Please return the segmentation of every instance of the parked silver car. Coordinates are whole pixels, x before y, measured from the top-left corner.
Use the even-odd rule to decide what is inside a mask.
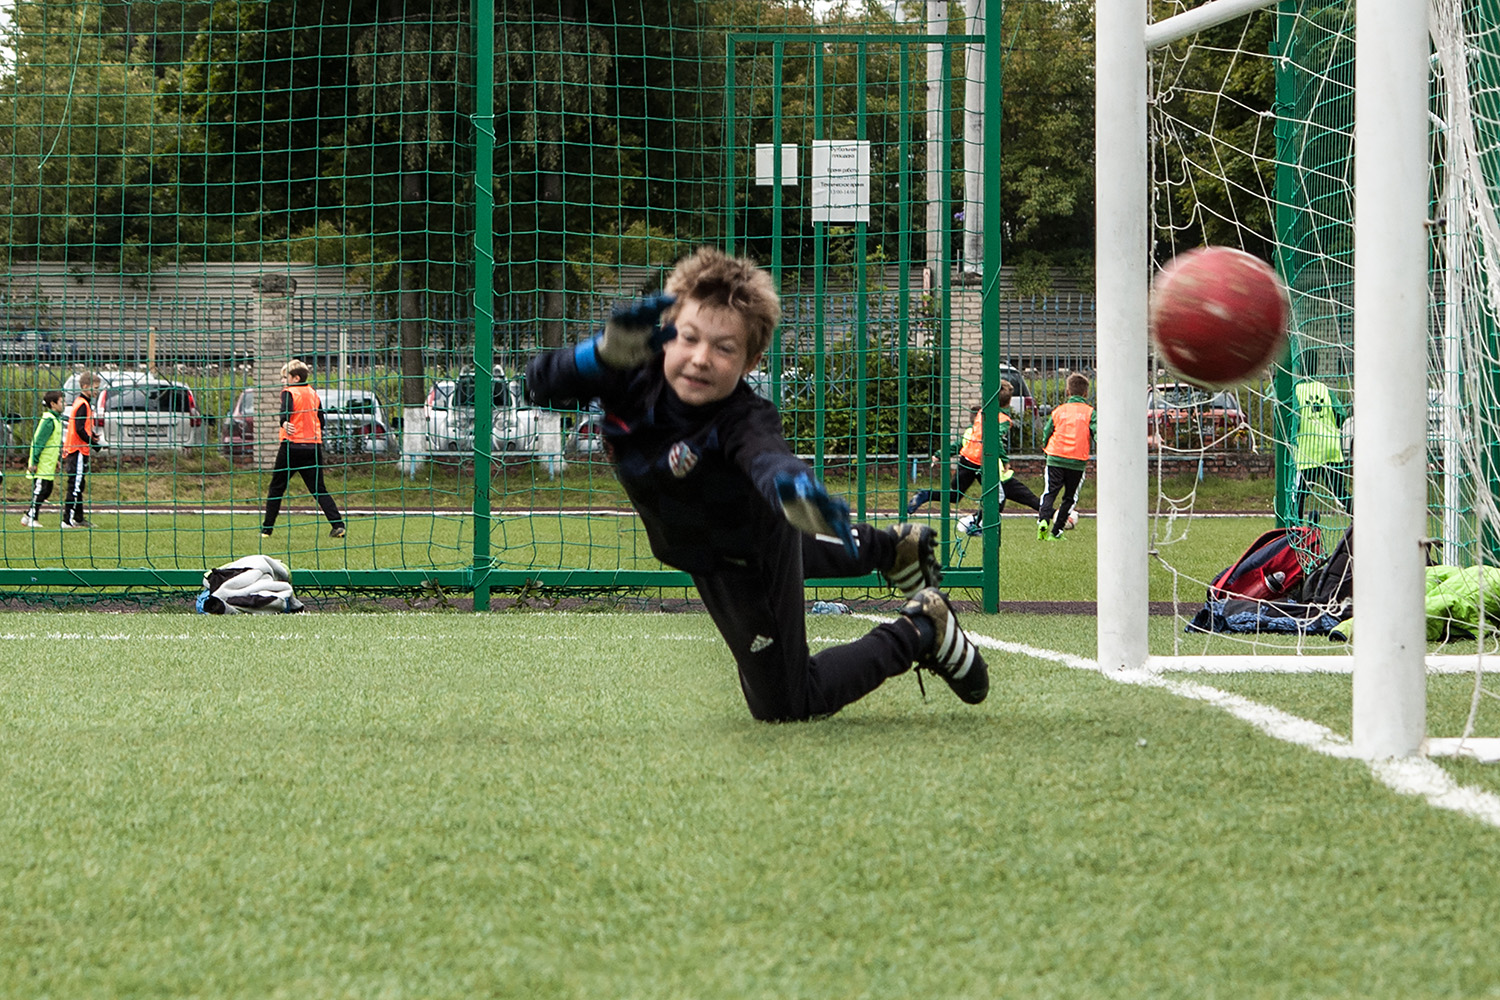
[[[335,454],[383,456],[395,452],[396,446],[384,406],[371,390],[317,387],[324,418],[324,451]],[[251,388],[240,393],[229,416],[225,419],[221,434],[221,448],[230,455],[241,456],[253,453],[256,432],[255,393]],[[276,423],[269,423],[269,434],[277,435]]]
[[[604,449],[603,431],[604,411],[598,400],[593,400],[586,409],[577,415],[567,436],[565,447],[566,454],[580,457],[603,453]]]
[[[101,450],[124,454],[138,454],[164,450],[183,450],[206,445],[207,429],[191,389],[184,383],[166,379],[147,372],[111,370],[98,372],[101,383],[94,405]],[[71,403],[78,390],[78,377],[75,373],[63,384],[65,403]]]
[[[426,448],[429,452],[463,453],[472,449],[474,438],[476,380],[473,372],[463,372],[459,377],[436,382],[428,395],[423,407]],[[539,410],[522,405],[523,397],[519,378],[508,377],[497,365],[492,380],[492,446],[495,452],[527,453],[539,451],[542,428]]]

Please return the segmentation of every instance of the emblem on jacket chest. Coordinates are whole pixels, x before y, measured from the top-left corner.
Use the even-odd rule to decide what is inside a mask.
[[[684,442],[679,441],[670,447],[667,458],[669,467],[673,475],[677,478],[683,478],[693,469],[699,458],[698,454]]]

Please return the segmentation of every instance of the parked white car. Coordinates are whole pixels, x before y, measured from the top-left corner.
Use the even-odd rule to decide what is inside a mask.
[[[463,453],[473,449],[476,390],[474,374],[466,371],[459,378],[437,381],[429,393],[423,407],[423,415],[427,452]],[[521,404],[523,398],[519,379],[509,377],[497,366],[493,379],[492,447],[496,453],[533,453],[540,450],[543,424],[541,411]]]
[[[101,450],[124,454],[140,454],[163,450],[181,450],[205,446],[208,431],[191,389],[184,383],[165,379],[147,372],[102,371],[97,373],[102,382],[94,404]],[[65,405],[71,403],[78,390],[78,377],[75,373],[64,384]]]

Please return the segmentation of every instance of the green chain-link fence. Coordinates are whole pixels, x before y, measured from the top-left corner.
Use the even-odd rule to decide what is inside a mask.
[[[957,7],[941,30],[873,14],[816,19],[799,5],[670,2],[441,5],[405,0],[347,4],[39,2],[18,4],[0,99],[0,162],[7,171],[0,214],[0,410],[7,418],[0,593],[178,593],[195,588],[205,568],[259,550],[287,560],[304,588],[471,590],[482,607],[493,589],[681,587],[687,579],[655,563],[602,454],[596,412],[548,413],[525,406],[521,381],[528,354],[588,336],[613,304],[657,285],[676,258],[704,241],[752,254],[777,275],[788,316],[756,386],[783,406],[788,437],[867,518],[895,518],[913,489],[942,479],[970,403],[994,397],[1001,372],[1026,370],[1038,390],[1054,384],[1053,369],[1091,365],[1093,320],[1087,289],[1040,298],[1000,294],[1000,239],[973,239],[997,226],[1001,64],[992,56],[988,92],[977,82],[980,53],[1010,54],[996,25],[965,25]],[[23,472],[43,393],[86,369],[104,373],[102,444],[86,487],[91,530],[59,530],[60,479],[35,528],[19,523],[33,485]],[[273,537],[260,537],[282,363],[304,359],[330,413],[326,475],[350,532],[336,540],[295,477]],[[999,532],[965,553],[942,516],[954,584],[993,587]],[[1046,398],[1019,400],[1013,454],[1033,450]]]

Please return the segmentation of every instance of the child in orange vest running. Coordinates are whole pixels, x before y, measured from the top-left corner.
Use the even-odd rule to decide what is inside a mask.
[[[997,443],[1003,492],[999,506],[1002,513],[1007,500],[1014,500],[1034,511],[1039,510],[1040,502],[1035,493],[1023,482],[1015,478],[1009,463],[1008,451],[1011,416],[1008,410],[1014,391],[1008,381],[1001,381],[998,392],[997,402],[1000,431]],[[950,503],[957,504],[972,484],[981,480],[982,436],[982,411],[980,405],[970,407],[972,424],[964,433],[949,488]],[[922,489],[915,494],[907,509],[908,516],[942,493]],[[980,515],[977,511],[972,517],[965,520],[963,527],[970,534],[980,534]],[[938,460],[933,457],[933,468],[937,468]]]
[[[1066,383],[1068,398],[1051,412],[1044,427],[1045,479],[1037,530],[1037,539],[1064,540],[1063,530],[1076,500],[1096,434],[1097,414],[1085,398],[1089,388],[1089,378],[1079,373],[1072,373]]]
[[[980,461],[982,456],[982,407],[976,403],[970,407],[971,426],[964,431],[949,487],[949,501],[956,505],[963,497],[971,485],[981,479]],[[935,498],[941,499],[942,493],[924,489],[915,493],[906,511],[908,517]],[[939,460],[935,454],[930,461],[934,472],[938,468]]]

